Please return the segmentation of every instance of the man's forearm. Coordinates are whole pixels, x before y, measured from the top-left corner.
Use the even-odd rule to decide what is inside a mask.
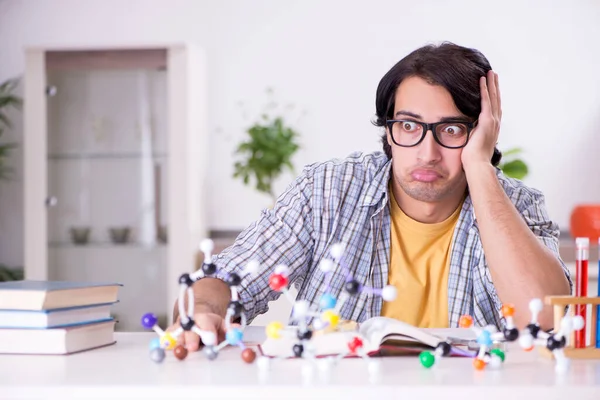
[[[527,324],[530,318],[528,304],[532,298],[543,298],[548,295],[569,295],[569,285],[559,262],[553,253],[537,239],[505,193],[498,180],[493,166],[488,164],[466,170],[470,193],[473,203],[485,255],[497,293],[502,302],[514,304],[517,310],[514,321],[519,325]],[[552,310],[546,306],[539,317],[539,323],[545,328],[552,328]]]
[[[218,278],[205,277],[194,283],[193,287],[195,307],[195,313],[202,312],[218,314],[225,317],[228,305],[231,298],[231,292],[227,284]],[[179,316],[178,304],[174,304],[174,321],[176,321]],[[184,302],[187,309],[187,294]]]

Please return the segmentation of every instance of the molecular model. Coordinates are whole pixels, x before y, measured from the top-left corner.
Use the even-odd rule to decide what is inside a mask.
[[[565,315],[561,320],[559,330],[553,334],[548,333],[542,330],[537,322],[537,318],[543,307],[543,302],[539,299],[535,299],[530,302],[529,308],[532,314],[532,320],[523,331],[519,339],[519,343],[525,351],[531,351],[536,346],[544,346],[553,354],[556,361],[555,370],[560,373],[566,372],[569,368],[570,363],[569,359],[565,357],[563,349],[567,346],[567,338],[572,332],[582,330],[585,324],[583,317],[579,315],[575,316]]]
[[[565,356],[562,349],[566,346],[566,337],[572,332],[583,328],[584,322],[580,316],[572,317],[566,314],[562,319],[559,331],[552,335],[542,330],[538,322],[538,317],[543,307],[541,299],[534,299],[528,304],[532,316],[530,322],[521,333],[515,326],[512,318],[516,309],[511,305],[503,305],[501,311],[506,321],[506,326],[501,332],[497,331],[495,326],[489,325],[483,328],[474,327],[472,317],[467,315],[462,316],[459,321],[460,327],[473,329],[476,333],[479,350],[473,361],[474,368],[481,371],[488,365],[492,368],[499,368],[505,359],[505,354],[500,348],[492,348],[494,343],[502,343],[518,341],[521,347],[526,351],[530,351],[536,346],[544,346],[554,354],[556,361],[556,372],[563,372],[568,371],[569,361]]]
[[[292,352],[294,356],[305,360],[302,370],[302,374],[305,381],[309,382],[314,374],[315,368],[319,370],[321,379],[327,380],[332,368],[340,359],[350,356],[358,356],[367,362],[367,368],[371,381],[376,380],[379,374],[379,361],[368,356],[361,337],[349,333],[346,344],[346,351],[334,356],[324,357],[317,360],[310,340],[317,334],[329,334],[339,330],[340,318],[339,312],[347,300],[352,296],[356,296],[362,293],[369,293],[381,296],[386,301],[393,301],[396,296],[396,287],[389,285],[381,289],[375,289],[363,286],[354,278],[348,268],[344,266],[341,260],[344,249],[340,243],[333,245],[330,251],[332,259],[324,258],[319,264],[319,268],[326,274],[327,284],[324,293],[319,300],[318,305],[314,306],[305,300],[295,301],[288,289],[288,268],[284,265],[278,265],[269,279],[270,288],[281,293],[289,300],[293,307],[290,322],[295,323],[285,330],[283,323],[276,321],[266,326],[266,336],[271,339],[280,339],[284,337],[292,337]],[[336,265],[340,266],[344,269],[346,280],[342,294],[337,300],[330,292],[331,277]],[[267,375],[272,359],[261,357],[258,362],[260,375]],[[272,357],[276,359],[286,357]]]
[[[503,305],[501,311],[506,321],[506,327],[499,333],[494,325],[489,325],[483,328],[478,328],[473,326],[473,320],[471,316],[463,315],[459,320],[459,326],[462,328],[471,328],[476,332],[479,349],[477,354],[473,361],[474,368],[481,371],[488,365],[493,368],[498,368],[505,360],[505,355],[504,351],[498,348],[492,348],[494,343],[503,342],[514,342],[519,336],[519,332],[514,323],[513,318],[515,310],[513,305]]]
[[[176,330],[169,332],[162,330],[157,323],[157,317],[151,313],[144,314],[141,320],[142,326],[147,329],[152,329],[160,336],[152,340],[150,344],[150,358],[157,363],[161,363],[166,355],[164,350],[172,350],[177,359],[183,360],[187,357],[188,351],[183,345],[177,343],[177,338],[186,331],[192,331],[201,337],[204,348],[204,352],[209,360],[216,359],[220,350],[228,345],[237,346],[242,349],[241,356],[246,363],[253,363],[256,357],[254,350],[245,347],[243,343],[243,332],[246,327],[246,317],[241,303],[239,299],[238,288],[244,276],[255,273],[260,265],[254,261],[249,262],[242,276],[235,273],[227,274],[225,281],[231,289],[231,300],[228,306],[225,319],[226,329],[225,341],[217,345],[216,335],[212,332],[203,330],[198,327],[193,318],[194,304],[194,295],[192,287],[195,282],[204,277],[216,275],[217,271],[216,265],[212,261],[213,241],[206,239],[200,243],[200,249],[204,254],[203,266],[198,270],[190,274],[186,273],[179,278],[180,289],[178,299],[178,305],[180,325]],[[232,327],[232,321],[241,318],[241,328]],[[187,293],[187,309],[185,305],[185,297]]]

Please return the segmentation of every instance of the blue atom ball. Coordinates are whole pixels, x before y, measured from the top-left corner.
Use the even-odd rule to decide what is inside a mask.
[[[150,313],[147,313],[142,316],[141,322],[142,326],[146,329],[151,329],[155,326],[157,322],[157,318],[154,314]]]
[[[243,334],[241,330],[236,328],[233,328],[226,333],[226,341],[231,345],[235,345],[239,344],[242,340],[243,336]]]
[[[322,310],[332,309],[335,308],[337,300],[330,294],[323,294],[321,297],[319,304]]]
[[[149,349],[152,350],[156,348],[160,348],[161,346],[160,340],[157,336],[156,338],[152,339],[149,346]]]
[[[477,338],[477,343],[481,345],[489,346],[492,345],[493,341],[492,343],[491,335],[489,331],[483,330]]]

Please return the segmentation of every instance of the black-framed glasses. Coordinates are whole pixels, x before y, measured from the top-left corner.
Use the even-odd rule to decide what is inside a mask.
[[[431,130],[433,134],[435,141],[443,147],[453,149],[464,147],[468,142],[469,137],[477,122],[459,121],[461,120],[439,122],[435,123],[427,123],[405,119],[401,120],[387,120],[386,124],[390,132],[392,140],[396,145],[403,147],[412,147],[416,146],[422,142],[427,132]]]

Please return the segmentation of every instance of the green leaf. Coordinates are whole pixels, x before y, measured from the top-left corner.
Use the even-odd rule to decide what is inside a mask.
[[[518,160],[513,160],[505,163],[500,166],[505,175],[514,178],[519,179],[523,179],[528,173],[528,168],[526,164],[521,160],[517,159]]]
[[[5,110],[11,107],[17,109],[22,108],[22,99],[12,93],[17,87],[19,80],[17,79],[10,79],[0,84],[0,137],[4,132],[4,128],[13,126]],[[6,159],[10,156],[11,150],[18,146],[14,143],[9,143],[0,145],[0,180],[10,178],[12,174],[12,169],[6,165]]]
[[[519,154],[523,152],[522,148],[513,148],[502,152],[503,157],[508,157],[513,156]]]
[[[11,281],[20,280],[24,279],[24,273],[23,268],[10,268],[4,265],[0,265],[0,282],[5,281]]]

